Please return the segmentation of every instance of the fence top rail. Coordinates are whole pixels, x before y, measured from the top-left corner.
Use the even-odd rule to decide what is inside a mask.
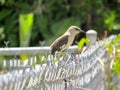
[[[48,46],[44,46],[40,47],[12,47],[8,48],[10,47],[0,48],[0,55],[21,55],[25,54],[28,55],[43,54],[50,54],[50,47]],[[73,53],[79,53],[77,45],[73,46],[71,46],[64,52]],[[115,38],[115,35],[111,35],[111,36],[105,39],[107,41],[111,40]],[[96,42],[95,46],[97,44],[102,44],[102,42],[105,40],[103,40],[101,41]]]
[[[20,55],[24,54],[28,55],[39,54],[50,54],[50,47],[48,46],[44,46],[46,47],[18,47],[4,48],[0,48],[0,55]],[[78,47],[76,46],[71,46],[65,51],[68,52],[73,53],[74,52],[78,52]]]

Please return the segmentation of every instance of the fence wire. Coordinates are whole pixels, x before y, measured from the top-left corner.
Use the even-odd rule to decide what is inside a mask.
[[[0,75],[0,90],[104,90],[105,88],[103,79],[102,74],[102,67],[98,59],[99,58],[105,62],[106,58],[106,54],[107,48],[103,46],[103,41],[100,41],[95,44],[89,47],[85,52],[79,53],[77,50],[77,46],[70,47],[64,54],[65,55],[60,56],[59,54],[56,54],[56,56],[49,55],[50,50],[49,47],[41,47],[37,49],[36,47],[32,48],[5,48],[0,49],[0,55],[8,56],[11,55],[18,55],[25,54],[30,56],[28,60],[24,61],[24,65],[23,63],[22,65],[20,59],[15,57],[15,58],[8,60],[4,60],[3,63],[3,74]],[[115,38],[115,36],[108,37],[105,41],[107,41],[111,40]],[[10,70],[10,72],[6,72],[8,66]]]

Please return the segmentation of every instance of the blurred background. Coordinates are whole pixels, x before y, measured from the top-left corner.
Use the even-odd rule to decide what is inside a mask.
[[[71,25],[76,25],[80,27],[84,30],[86,31],[89,29],[93,29],[97,31],[99,37],[101,40],[105,32],[103,31],[108,31],[108,35],[120,33],[120,0],[70,0],[0,0],[0,47],[5,47],[5,42],[9,41],[9,47],[30,46],[40,46],[42,42],[45,46],[49,46],[55,39],[65,32],[67,28]]]

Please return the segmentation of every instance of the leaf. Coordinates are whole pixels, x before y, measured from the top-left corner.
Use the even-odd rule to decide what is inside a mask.
[[[87,38],[82,38],[78,43],[78,50],[80,51],[83,46],[85,43],[91,41]]]
[[[59,60],[59,58],[55,58],[55,60],[53,61],[58,62]]]
[[[28,46],[29,44],[31,32],[32,27],[33,23],[33,14],[31,13],[29,14],[21,14],[19,18],[20,28],[19,26],[20,30],[20,46]]]
[[[5,19],[5,17],[10,15],[12,11],[13,10],[6,9],[2,9],[0,12],[0,21]]]
[[[112,54],[113,50],[113,49],[112,45],[109,45],[108,48],[108,53],[111,54]]]
[[[120,23],[116,21],[117,16],[115,12],[116,11],[109,11],[111,12],[107,12],[109,13],[105,15],[105,17],[104,22],[106,26],[107,26],[110,31],[114,29],[115,30],[119,30],[120,28]]]
[[[113,45],[119,43],[120,43],[120,32],[116,37],[116,38],[111,41],[112,46]]]
[[[30,57],[27,55],[21,55],[20,58],[21,62],[22,62]]]
[[[118,60],[115,60],[114,67],[113,68],[113,72],[120,75],[120,59],[116,59]]]
[[[46,59],[45,56],[37,54],[36,57],[36,64],[41,64],[46,63]]]
[[[33,23],[33,14],[31,13],[29,14],[21,14],[19,18],[20,28],[19,26],[20,30],[20,46],[23,47],[27,47],[29,44],[31,33],[31,31]],[[22,55],[19,57],[23,60],[27,59],[29,57],[26,55]]]

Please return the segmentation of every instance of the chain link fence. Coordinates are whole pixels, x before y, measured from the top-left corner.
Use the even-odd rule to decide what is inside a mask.
[[[61,57],[58,53],[54,57],[51,55],[49,55],[50,51],[50,47],[40,47],[12,48],[1,48],[0,51],[0,55],[3,56],[9,56],[13,55],[16,58],[14,58],[7,60],[3,60],[3,71],[2,69],[3,74],[0,75],[0,90],[105,90],[106,84],[104,81],[102,65],[101,61],[103,62],[107,62],[107,58],[108,56],[106,52],[107,52],[107,48],[103,46],[103,42],[107,41],[106,42],[111,40],[115,38],[115,36],[110,36],[110,37],[106,39],[103,41],[99,41],[85,50],[84,52],[79,53],[78,49],[77,51],[77,46],[72,46],[67,50],[63,54]],[[29,58],[22,63],[21,64],[20,58],[19,58],[15,56],[21,55],[24,55],[22,54],[29,55]],[[7,67],[11,70],[7,72],[6,73]]]

